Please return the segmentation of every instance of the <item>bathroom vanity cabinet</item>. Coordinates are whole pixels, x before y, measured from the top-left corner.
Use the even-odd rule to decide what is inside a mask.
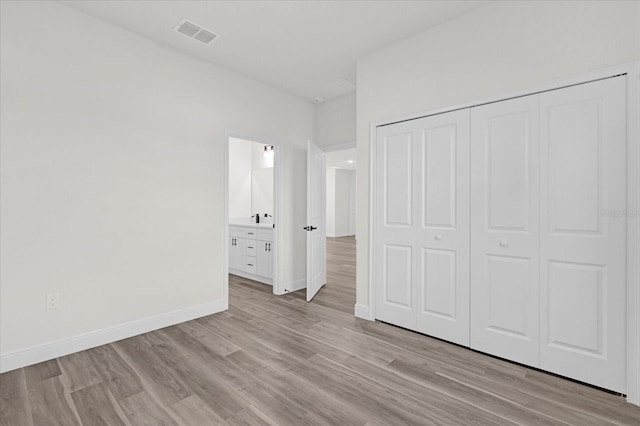
[[[273,284],[274,257],[275,248],[274,243],[274,230],[271,224],[249,224],[247,225],[230,225],[229,230],[229,273],[271,285]]]

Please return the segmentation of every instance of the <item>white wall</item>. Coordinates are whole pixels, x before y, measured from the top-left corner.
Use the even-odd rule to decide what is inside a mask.
[[[335,225],[335,234],[337,237],[354,235],[350,229],[350,223],[352,218],[351,203],[350,197],[355,196],[355,171],[351,170],[336,169],[336,187],[335,194],[336,198],[335,205],[336,210],[335,213],[336,218]]]
[[[284,196],[283,279],[288,282],[305,277],[305,235],[301,229],[305,221],[306,142],[313,137],[313,105],[255,81],[165,49],[148,40],[54,2],[1,2],[1,132],[0,329],[2,354],[8,352],[223,298],[224,266],[224,143],[227,130],[285,143]],[[60,308],[45,311],[45,293],[52,291],[61,292]]]
[[[369,191],[370,123],[424,112],[525,88],[575,74],[640,59],[640,2],[569,2],[495,2],[479,8],[468,14],[372,54],[358,62],[357,137],[358,150],[357,251],[357,304],[369,306]]]
[[[322,147],[337,144],[352,142],[356,141],[356,93],[352,92],[341,97],[316,105],[315,122],[315,130],[316,144]]]
[[[253,214],[252,205],[253,148],[254,143],[240,139],[234,138],[230,138],[229,145],[229,218],[248,218]]]
[[[355,170],[348,170],[331,168],[327,170],[327,237],[340,237],[354,235],[354,230],[352,226],[353,220],[353,208],[352,199],[355,195]]]
[[[327,237],[335,237],[335,223],[336,219],[335,215],[335,211],[336,169],[334,168],[328,168],[326,174],[326,233]]]

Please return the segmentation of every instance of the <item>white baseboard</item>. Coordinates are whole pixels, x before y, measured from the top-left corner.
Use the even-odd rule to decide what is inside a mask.
[[[297,291],[306,288],[306,279],[300,279],[295,281],[285,284],[284,289],[285,287],[285,293],[287,293]]]
[[[335,238],[336,236],[335,234],[331,233],[326,233],[326,237],[331,238]]]
[[[360,304],[355,304],[354,311],[354,315],[359,318],[371,321],[372,321],[376,320],[374,319],[372,309],[368,306]]]
[[[2,373],[95,347],[187,321],[227,310],[229,302],[222,299],[149,317],[110,327],[70,337],[15,351],[0,354],[0,373]]]

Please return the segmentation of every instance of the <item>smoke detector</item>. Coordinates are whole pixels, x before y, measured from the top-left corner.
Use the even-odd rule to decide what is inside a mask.
[[[199,41],[205,44],[209,44],[215,39],[219,37],[219,35],[203,28],[200,26],[186,19],[182,19],[179,23],[174,29],[178,32],[189,37]]]

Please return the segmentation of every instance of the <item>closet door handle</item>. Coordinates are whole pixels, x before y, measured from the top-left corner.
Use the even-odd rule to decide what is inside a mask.
[[[271,243],[268,243],[268,250],[270,253],[271,249]]]
[[[265,251],[267,251],[267,245],[269,244],[265,242]]]
[[[442,235],[439,234],[434,236],[435,240],[440,241],[443,239]]]
[[[501,247],[505,247],[505,248],[509,246],[509,245],[508,241],[504,240],[501,240],[499,243],[499,244]]]

